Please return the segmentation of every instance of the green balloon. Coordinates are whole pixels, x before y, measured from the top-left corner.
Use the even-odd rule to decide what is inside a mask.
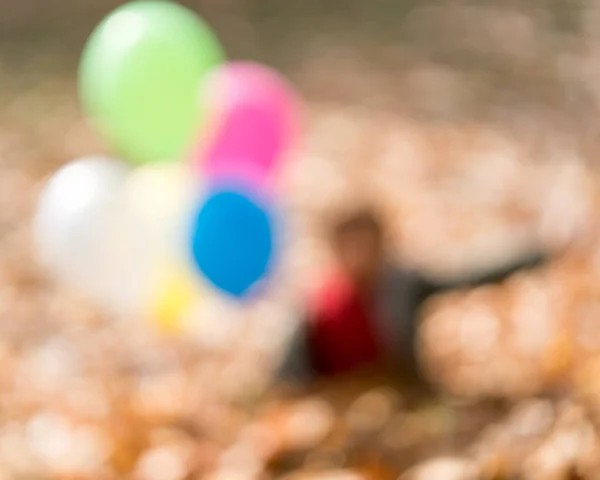
[[[168,160],[179,160],[190,146],[203,119],[203,108],[199,96],[199,87],[205,74],[224,60],[223,50],[210,28],[190,10],[178,4],[167,1],[134,1],[118,8],[102,21],[92,34],[84,50],[79,71],[80,95],[83,108],[104,140],[120,155],[138,164]]]

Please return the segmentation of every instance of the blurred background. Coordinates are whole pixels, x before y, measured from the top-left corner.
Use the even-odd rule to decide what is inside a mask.
[[[596,422],[600,400],[600,299],[597,245],[599,203],[596,167],[600,89],[600,4],[594,0],[471,1],[395,0],[325,2],[316,0],[212,0],[183,2],[201,14],[216,31],[231,58],[256,60],[271,65],[288,77],[305,101],[307,121],[303,147],[286,172],[293,239],[282,286],[251,313],[215,308],[193,335],[175,339],[152,335],[135,322],[113,321],[42,275],[32,256],[29,223],[42,180],[66,161],[105,149],[79,113],[76,88],[77,66],[84,42],[95,25],[120,2],[109,0],[2,0],[0,23],[0,479],[92,479],[133,478],[141,480],[312,478],[358,479],[417,478],[435,479],[508,478],[541,479],[600,478],[600,440]],[[441,393],[433,399],[416,399],[381,377],[328,386],[310,396],[284,402],[269,394],[269,371],[285,340],[295,303],[328,256],[320,224],[335,210],[365,199],[379,206],[392,230],[394,255],[432,276],[444,277],[491,266],[533,246],[542,246],[556,257],[548,267],[490,288],[441,296],[425,309],[420,337],[422,361]]]

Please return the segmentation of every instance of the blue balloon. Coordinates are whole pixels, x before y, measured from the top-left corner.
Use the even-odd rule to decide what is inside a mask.
[[[239,298],[245,296],[254,285],[267,273],[273,253],[273,236],[270,218],[265,209],[245,195],[230,189],[221,189],[211,194],[194,217],[192,227],[192,253],[195,264],[205,277],[216,287],[222,291]]]

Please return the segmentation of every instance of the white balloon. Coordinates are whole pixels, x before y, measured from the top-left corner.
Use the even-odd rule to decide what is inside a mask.
[[[118,161],[103,157],[86,157],[75,161],[59,169],[48,181],[40,196],[33,223],[33,234],[40,262],[61,281],[100,301],[105,300],[118,281],[111,272],[111,256],[114,246],[111,237],[115,223],[115,214],[118,210],[117,199],[128,172],[127,168]]]
[[[102,157],[89,157],[74,161],[57,171],[50,179],[41,194],[33,225],[33,232],[40,260],[59,280],[75,288],[114,313],[130,315],[145,313],[166,269],[173,267],[187,268],[187,226],[193,206],[194,188],[185,168],[174,165],[149,165],[131,171],[120,162]]]

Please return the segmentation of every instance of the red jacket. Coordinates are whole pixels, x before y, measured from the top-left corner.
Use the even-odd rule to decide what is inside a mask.
[[[375,317],[377,309],[377,300],[375,291],[369,295],[359,291],[355,285],[340,273],[331,276],[316,293],[308,307],[308,346],[314,369],[321,375],[335,375],[377,362],[385,354],[376,328],[377,322]]]

